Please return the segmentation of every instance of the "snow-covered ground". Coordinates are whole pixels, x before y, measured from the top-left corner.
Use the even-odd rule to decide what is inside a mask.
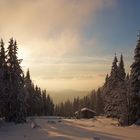
[[[29,118],[27,123],[23,124],[16,124],[10,123],[0,122],[0,140],[140,140],[140,127],[138,126],[123,127],[119,127],[117,126],[117,122],[115,120],[109,119],[102,117],[98,117],[94,119],[88,119],[90,120],[83,119],[79,120],[73,119],[62,119],[54,117],[47,118],[45,117],[41,117],[39,118],[33,118],[31,119]]]

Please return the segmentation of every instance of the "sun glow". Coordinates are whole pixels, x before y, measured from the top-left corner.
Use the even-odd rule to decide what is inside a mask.
[[[28,49],[24,48],[19,48],[18,54],[18,58],[23,60],[21,64],[24,69],[26,65],[27,66],[28,66],[28,62],[31,57],[31,53]]]

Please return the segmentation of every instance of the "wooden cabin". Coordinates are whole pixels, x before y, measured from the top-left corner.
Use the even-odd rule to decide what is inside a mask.
[[[93,110],[85,107],[80,110],[75,112],[75,115],[77,119],[83,118],[90,119],[88,118],[93,118],[96,114],[97,113]]]

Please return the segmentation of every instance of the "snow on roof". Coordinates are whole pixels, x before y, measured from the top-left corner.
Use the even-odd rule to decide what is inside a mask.
[[[95,111],[91,109],[85,107],[80,110],[82,111],[89,111],[95,113]]]
[[[75,114],[78,114],[79,112],[80,111],[76,111]]]

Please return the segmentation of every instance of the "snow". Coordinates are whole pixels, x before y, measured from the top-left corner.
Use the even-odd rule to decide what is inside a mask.
[[[28,118],[28,119],[27,123],[22,124],[18,124],[10,123],[0,122],[0,140],[139,140],[140,138],[140,127],[135,125],[128,127],[122,127],[118,126],[118,124],[116,120],[111,119],[103,117],[97,117],[93,119],[78,119],[80,120],[72,119],[67,119],[56,117],[48,117],[50,118],[44,117],[36,117],[32,118]],[[35,125],[35,127],[32,127],[33,122]]]
[[[82,111],[89,111],[94,113],[96,112],[88,108],[85,107],[80,110]]]

